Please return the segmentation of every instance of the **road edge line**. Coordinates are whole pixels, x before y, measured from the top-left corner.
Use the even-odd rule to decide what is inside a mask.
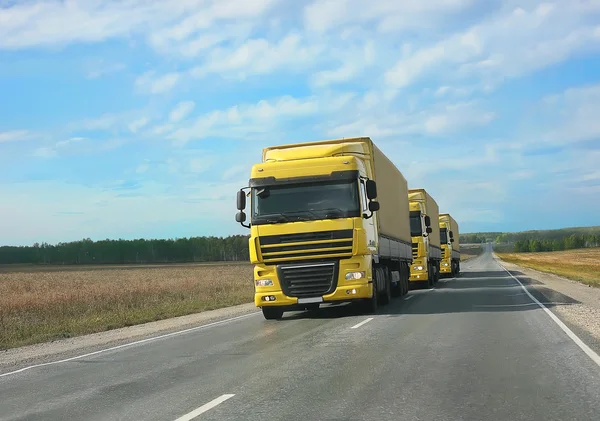
[[[572,341],[600,367],[600,356],[586,344],[567,326],[551,311],[528,291],[526,287],[522,284],[520,280],[516,277],[500,263],[498,258],[494,257],[497,264],[515,280],[516,280],[521,287],[533,302],[537,304],[567,335]]]
[[[186,329],[168,333],[127,343],[76,356],[64,359],[31,365],[20,369],[0,374],[0,378],[15,374],[21,373],[36,368],[58,364],[72,361],[96,355],[103,353],[120,349],[135,345],[151,342],[157,340],[191,332],[223,324],[236,320],[246,318],[260,314],[261,313],[257,311],[237,316]]]

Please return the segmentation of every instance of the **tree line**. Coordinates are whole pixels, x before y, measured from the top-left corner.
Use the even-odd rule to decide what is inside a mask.
[[[528,231],[512,233],[503,233],[497,236],[496,243],[499,244],[513,245],[515,252],[528,252],[557,251],[600,246],[600,227],[584,227],[582,228],[570,228],[551,230]]]
[[[514,243],[514,252],[533,252],[554,251],[558,251],[591,247],[596,247],[600,246],[600,236],[592,235],[572,234],[571,236],[560,239],[549,240],[529,239],[519,240]]]
[[[78,241],[68,242],[63,242],[53,245],[46,243],[36,243],[32,246],[0,246],[0,264],[94,264],[169,263],[203,262],[226,261],[249,261],[248,236],[237,235],[225,237],[196,237],[173,239],[161,239],[109,240],[93,241],[89,238]]]
[[[477,233],[459,234],[459,240],[461,244],[485,243],[492,241],[502,232],[489,232],[485,233]]]

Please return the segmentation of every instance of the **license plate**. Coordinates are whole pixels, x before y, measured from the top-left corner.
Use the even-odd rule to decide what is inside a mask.
[[[301,304],[317,303],[321,303],[323,302],[323,298],[321,297],[310,297],[308,298],[298,298],[298,303]]]

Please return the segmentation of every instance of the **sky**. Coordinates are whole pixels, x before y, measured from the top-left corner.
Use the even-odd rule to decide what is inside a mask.
[[[515,1],[511,0],[369,0],[293,0],[83,0],[0,0],[0,244],[22,245],[105,238],[170,238],[248,233],[234,221],[236,190],[247,185],[251,164],[260,162],[263,146],[345,137],[369,136],[399,168],[412,188],[427,188],[443,211],[457,218],[461,232],[506,231],[600,225],[600,0]]]

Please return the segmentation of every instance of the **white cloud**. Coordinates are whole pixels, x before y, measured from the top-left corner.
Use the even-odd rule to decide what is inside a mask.
[[[65,140],[58,141],[52,146],[39,147],[35,149],[33,154],[35,157],[46,158],[52,158],[58,156],[60,150],[64,150],[67,148],[80,143],[86,140],[85,138],[81,137],[72,137]]]
[[[359,135],[370,136],[374,138],[398,137],[416,134],[441,136],[462,131],[467,128],[482,127],[490,123],[496,116],[495,112],[490,111],[484,103],[473,101],[453,103],[438,103],[401,108],[387,100],[384,94],[372,91],[366,93],[360,101],[352,101],[353,106],[327,120],[324,124],[326,133],[331,136],[344,137]]]
[[[577,54],[600,50],[598,27],[588,23],[586,13],[591,13],[582,3],[566,1],[533,5],[527,9],[517,8],[505,10],[486,21],[478,24],[427,47],[422,48],[398,61],[386,74],[386,80],[389,85],[396,88],[403,88],[440,70],[442,80],[452,80],[456,78],[479,78],[485,83],[500,82],[505,78],[520,76],[562,61]]]
[[[297,71],[302,66],[313,62],[324,49],[323,45],[306,45],[302,35],[293,32],[274,44],[266,39],[251,39],[239,46],[233,48],[217,48],[212,50],[203,64],[192,69],[190,73],[193,77],[202,78],[212,74],[217,74],[222,77],[229,76],[239,79],[244,79],[250,75],[266,74],[282,68]]]
[[[34,156],[42,158],[51,158],[57,156],[57,152],[56,152],[55,148],[47,147],[40,147],[35,150],[33,154]]]
[[[135,172],[138,174],[142,174],[148,171],[150,167],[151,166],[147,163],[142,163],[137,166]]]
[[[442,134],[448,134],[466,127],[471,127],[484,126],[490,123],[496,116],[494,112],[486,111],[480,109],[479,104],[472,102],[447,105],[441,113],[437,113],[426,118],[424,125],[426,133],[435,135]]]
[[[312,80],[313,85],[317,88],[322,88],[326,86],[338,83],[343,83],[353,79],[367,67],[371,66],[376,59],[374,46],[372,42],[367,42],[358,50],[354,49],[344,52],[340,58],[342,63],[339,67],[334,70],[323,70],[318,72],[313,75]]]
[[[148,117],[142,117],[140,118],[135,120],[131,122],[128,126],[129,130],[133,133],[137,132],[144,127],[151,121]]]
[[[145,183],[130,196],[104,187],[91,187],[70,183],[45,181],[9,184],[0,184],[0,195],[8,206],[0,206],[0,230],[4,244],[24,245],[44,241],[52,242],[71,241],[86,237],[98,240],[109,238],[155,238],[164,236],[164,228],[187,222],[201,229],[200,234],[213,235],[242,231],[232,218],[231,198],[235,196],[236,186],[232,182],[230,186],[205,182],[200,189],[171,191],[170,186],[160,183]],[[210,212],[206,212],[206,200],[210,200]],[[179,236],[189,236],[191,233],[179,232]]]
[[[98,117],[92,118],[88,118],[77,121],[72,122],[67,124],[66,129],[70,131],[76,131],[80,130],[85,131],[102,131],[114,129],[121,121],[122,117],[115,114],[107,113]]]
[[[178,122],[184,119],[193,111],[195,107],[195,103],[192,101],[183,101],[178,103],[176,107],[170,112],[169,117],[169,121],[174,122],[172,123]]]
[[[298,99],[288,96],[270,100],[262,100],[255,104],[237,105],[224,110],[216,110],[200,116],[192,123],[186,127],[182,127],[167,137],[181,146],[192,139],[201,139],[212,136],[219,137],[238,136],[243,137],[243,133],[256,132],[266,132],[276,124],[290,118],[313,115],[321,109],[327,111],[326,107],[313,97]],[[335,110],[337,106],[344,106],[339,101],[330,111]]]
[[[553,103],[550,107],[546,106],[542,113],[541,117],[547,120],[548,130],[541,136],[545,141],[553,143],[571,143],[597,139],[600,140],[600,106],[600,84],[567,89],[561,94],[545,98],[542,103]]]
[[[101,59],[91,63],[88,67],[89,69],[86,76],[90,79],[96,79],[110,74],[117,73],[125,69],[126,65],[122,63],[106,63]]]
[[[13,130],[11,131],[0,132],[0,143],[6,143],[19,141],[28,139],[31,137],[31,133],[26,130]]]
[[[237,177],[242,175],[243,174],[248,173],[249,175],[250,170],[249,166],[243,165],[236,165],[229,168],[224,172],[222,176],[223,180],[230,180]]]
[[[42,46],[65,45],[78,42],[90,43],[102,41],[118,37],[127,38],[137,34],[158,33],[154,38],[155,42],[164,37],[164,43],[183,40],[202,29],[219,25],[223,19],[233,20],[259,17],[275,0],[262,0],[250,2],[243,0],[230,0],[225,3],[217,0],[133,0],[127,1],[103,0],[77,1],[62,2],[54,1],[30,1],[0,9],[0,49],[15,49]]]
[[[198,158],[194,158],[190,159],[188,165],[191,172],[196,174],[206,172],[210,168],[214,161],[211,157],[200,157]]]
[[[450,15],[464,10],[474,2],[470,0],[390,1],[370,1],[367,6],[363,0],[317,0],[306,7],[304,17],[305,24],[308,29],[320,33],[352,24],[360,24],[365,25],[372,23],[378,26],[381,31],[399,31],[419,27],[419,28],[432,26],[438,23],[444,24],[443,18],[448,19]]]
[[[159,76],[155,76],[156,72],[151,70],[144,73],[137,78],[135,82],[136,88],[141,92],[152,94],[160,94],[165,93],[173,89],[177,84],[181,77],[179,73],[175,72],[169,73]]]

